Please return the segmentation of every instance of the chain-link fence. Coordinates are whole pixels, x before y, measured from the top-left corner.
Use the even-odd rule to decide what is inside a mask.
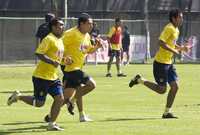
[[[0,18],[0,63],[10,63],[25,62],[30,63],[34,62],[36,58],[34,54],[34,52],[37,46],[36,37],[35,39],[35,34],[39,25],[43,23],[45,21],[41,18],[9,18],[3,17],[5,18]],[[158,41],[158,37],[163,27],[168,21],[166,20],[151,20],[149,21],[150,35],[150,53],[152,58],[155,54],[155,53],[158,48],[157,41]],[[123,20],[123,24],[127,26],[131,35],[139,36],[143,36],[146,37],[145,23],[144,20]],[[108,31],[110,27],[114,24],[114,20],[112,19],[95,19],[94,21],[96,22],[101,34],[107,34]],[[199,41],[200,37],[198,26],[200,25],[200,22],[196,21],[191,21],[188,30],[188,35],[192,35],[196,37],[197,41],[198,41]],[[66,20],[66,29],[67,29],[76,25],[76,19],[74,18],[69,18],[67,19]],[[195,52],[196,57],[200,59],[200,47],[199,42],[197,42],[197,48],[196,46],[197,51]]]

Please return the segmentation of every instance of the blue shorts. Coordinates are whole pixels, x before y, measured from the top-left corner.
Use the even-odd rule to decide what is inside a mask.
[[[39,78],[37,78],[33,76],[32,79],[33,84],[34,88],[34,95],[35,99],[42,101],[45,101],[46,99],[46,97],[48,93],[53,97],[58,95],[62,95],[63,94],[63,90],[61,82],[59,79],[53,81],[51,80],[47,80]]]
[[[65,84],[64,88],[75,88],[75,89],[80,86],[82,85],[80,84],[86,84],[86,82],[90,80],[91,77],[89,76],[84,72],[80,70],[74,70],[76,71],[64,72],[64,79],[62,80],[66,81],[66,86]]]
[[[166,86],[168,82],[170,84],[171,82],[179,80],[178,79],[178,78],[175,67],[174,68],[173,64],[165,64],[154,61],[153,66],[153,72],[155,80],[158,84],[162,86]]]

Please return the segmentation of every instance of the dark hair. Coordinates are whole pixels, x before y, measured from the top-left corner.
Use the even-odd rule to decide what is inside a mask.
[[[128,30],[128,28],[125,24],[124,27],[124,29]]]
[[[172,22],[172,18],[174,18],[178,17],[179,14],[182,13],[181,10],[177,9],[172,9],[169,13],[169,21]]]
[[[55,18],[51,20],[49,24],[49,30],[52,31],[52,26],[55,26],[59,23],[64,25],[64,23],[62,19],[60,18]]]
[[[81,14],[78,19],[78,25],[79,27],[82,21],[84,23],[87,22],[90,17],[91,19],[91,16],[89,14],[85,13],[81,13]]]
[[[47,13],[45,16],[45,21],[47,22],[51,22],[52,19],[56,17],[55,16],[53,13]]]
[[[116,18],[115,21],[116,23],[121,21],[121,19],[120,18]]]

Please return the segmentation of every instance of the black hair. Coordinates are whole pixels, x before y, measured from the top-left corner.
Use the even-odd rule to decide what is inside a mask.
[[[52,31],[52,26],[55,26],[59,23],[64,25],[64,23],[62,19],[60,18],[56,18],[52,19],[49,23],[49,30]]]
[[[78,19],[78,26],[80,26],[81,22],[85,23],[86,22],[90,19],[88,18],[92,18],[91,17],[89,14],[85,13],[81,13],[81,14]]]
[[[122,20],[120,18],[116,18],[115,21],[115,23],[120,22]]]
[[[53,13],[47,13],[45,16],[45,21],[47,22],[51,22],[52,19],[56,17],[55,16]]]
[[[128,30],[128,28],[125,24],[124,27],[124,29]]]
[[[174,18],[178,17],[179,14],[183,12],[182,11],[178,9],[172,9],[169,13],[169,21],[172,22],[172,18]]]

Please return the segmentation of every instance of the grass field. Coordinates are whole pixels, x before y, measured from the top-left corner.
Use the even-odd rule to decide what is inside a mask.
[[[66,113],[66,108],[62,108],[62,111],[57,122],[66,130],[59,132],[55,132],[46,131],[46,123],[43,122],[43,118],[49,111],[52,100],[50,96],[48,96],[45,106],[41,108],[36,108],[26,105],[21,102],[8,107],[6,104],[7,99],[13,90],[19,90],[26,94],[32,94],[32,86],[31,77],[34,67],[0,67],[0,135],[60,135],[200,135],[200,85],[200,65],[185,64],[176,65],[176,66],[179,77],[180,88],[174,104],[173,110],[176,115],[179,116],[179,119],[167,120],[160,119],[165,106],[166,98],[167,94],[159,95],[149,90],[141,85],[136,86],[132,88],[128,88],[128,82],[133,75],[139,72],[148,79],[153,80],[152,69],[152,65],[130,65],[124,68],[125,73],[129,76],[125,78],[120,78],[116,77],[116,69],[113,64],[113,78],[105,78],[106,65],[92,66],[85,66],[84,70],[96,80],[97,88],[90,94],[84,97],[84,104],[86,113],[92,118],[94,119],[94,122],[86,123],[80,123],[79,121],[77,109],[75,110],[76,114],[72,116]]]

